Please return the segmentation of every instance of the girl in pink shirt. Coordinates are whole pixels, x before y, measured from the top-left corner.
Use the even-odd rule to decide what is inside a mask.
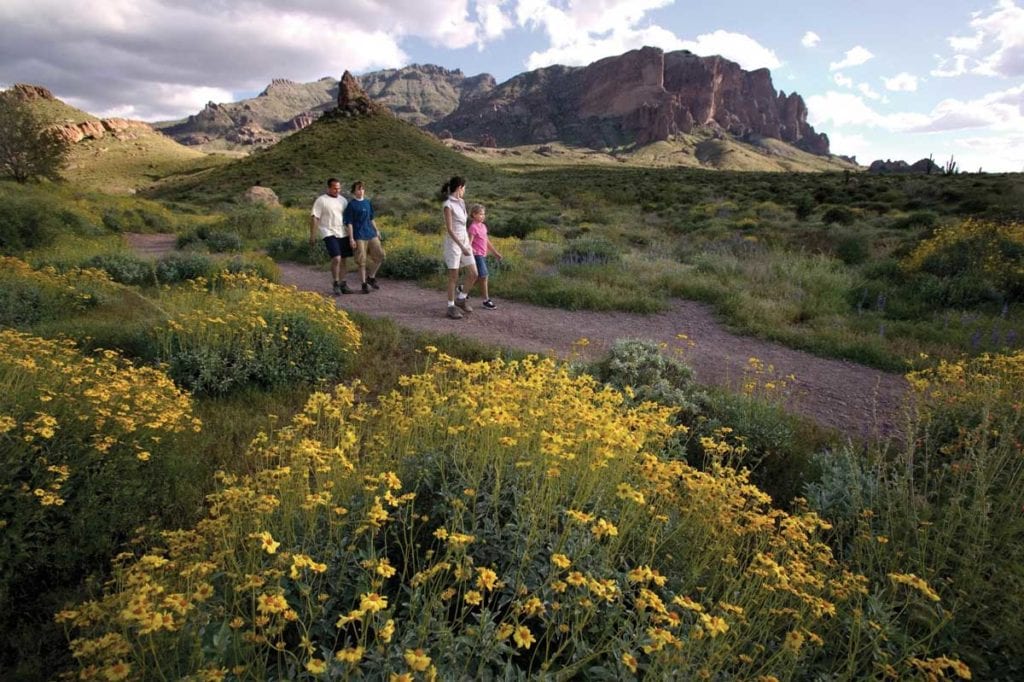
[[[470,207],[470,223],[467,230],[478,274],[478,281],[481,282],[484,299],[482,306],[487,309],[492,310],[496,309],[496,304],[490,299],[488,285],[488,272],[486,256],[492,254],[500,261],[504,258],[489,241],[487,226],[483,221],[486,215],[485,209],[482,205],[476,204]]]

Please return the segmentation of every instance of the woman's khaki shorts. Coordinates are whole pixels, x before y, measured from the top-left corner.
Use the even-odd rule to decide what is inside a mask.
[[[368,240],[356,240],[356,246],[354,256],[357,264],[362,265],[365,263],[368,257],[371,262],[378,264],[383,261],[386,256],[378,236]]]

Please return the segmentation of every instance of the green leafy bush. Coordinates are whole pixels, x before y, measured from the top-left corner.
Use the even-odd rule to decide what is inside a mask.
[[[605,358],[596,363],[590,370],[596,378],[621,390],[630,389],[638,402],[648,400],[679,409],[683,417],[692,418],[705,407],[708,397],[695,383],[692,369],[680,360],[667,356],[656,343],[650,341],[624,339],[616,342]]]
[[[830,207],[823,212],[822,217],[822,222],[829,224],[835,223],[843,225],[852,225],[856,220],[856,215],[853,210],[845,206],[838,205]]]
[[[307,238],[291,236],[283,236],[271,240],[267,245],[266,250],[269,257],[276,261],[286,261],[312,265],[322,264],[331,260],[321,239],[317,239],[311,246]]]
[[[152,261],[126,253],[107,253],[94,256],[83,263],[83,267],[103,270],[116,282],[128,285],[147,285],[156,283],[156,270]]]
[[[435,257],[425,254],[419,249],[412,247],[388,248],[387,257],[380,268],[380,275],[394,279],[415,280],[444,272],[444,264],[439,255]]]
[[[35,271],[26,263],[15,258],[0,256],[0,326],[24,327],[45,320],[53,320],[94,306],[104,301],[112,292],[113,285],[105,274],[96,270],[73,270],[59,274],[53,267]]]
[[[168,372],[178,383],[197,393],[224,394],[249,385],[269,387],[302,382],[314,383],[339,379],[349,366],[360,343],[359,331],[344,313],[336,309],[333,302],[315,293],[298,291],[249,275],[218,274],[211,282],[194,282],[163,300],[165,306],[177,310],[168,322],[153,330],[161,361],[168,365]]]
[[[210,257],[199,253],[172,253],[161,258],[156,265],[156,276],[159,282],[167,284],[210,277],[216,270],[216,265]]]
[[[560,261],[564,264],[581,265],[606,264],[619,262],[622,257],[621,249],[606,239],[595,236],[581,236],[568,242],[563,250]]]
[[[0,253],[16,254],[28,249],[35,248],[51,243],[62,229],[61,221],[54,213],[51,207],[32,197],[23,197],[12,194],[0,194]]]

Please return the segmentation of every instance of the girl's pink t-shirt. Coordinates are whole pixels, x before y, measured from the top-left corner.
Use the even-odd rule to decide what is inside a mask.
[[[471,248],[474,256],[486,256],[488,249],[488,233],[486,223],[474,223],[469,224],[468,232],[471,242]]]

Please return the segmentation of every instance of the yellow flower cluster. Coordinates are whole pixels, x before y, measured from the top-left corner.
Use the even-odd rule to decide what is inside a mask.
[[[933,236],[920,242],[904,261],[904,267],[912,271],[920,270],[930,258],[943,253],[953,253],[969,244],[972,254],[977,254],[970,264],[971,268],[1001,279],[1012,278],[1019,280],[1024,276],[1024,263],[1017,254],[1024,245],[1024,223],[1015,222],[1001,223],[971,218],[949,226],[938,229]]]
[[[651,677],[697,677],[711,669],[741,678],[769,671],[791,678],[800,656],[778,657],[773,652],[786,645],[797,655],[808,641],[819,647],[832,617],[867,592],[859,577],[841,571],[819,536],[827,526],[814,514],[782,512],[741,473],[721,466],[706,472],[655,454],[674,432],[670,410],[650,403],[627,408],[622,395],[547,359],[467,363],[434,353],[428,369],[375,402],[356,402],[359,387],[314,394],[290,425],[255,440],[249,454],[256,473],[245,477],[222,474],[207,516],[191,531],[167,536],[167,548],[119,569],[113,589],[100,601],[64,619],[82,630],[79,661],[99,669],[124,659],[138,670],[158,656],[165,676],[182,677],[225,663],[208,650],[189,659],[172,655],[186,642],[173,634],[202,628],[229,633],[233,655],[253,678],[281,676],[291,659],[312,674],[353,675],[386,669],[394,679],[445,676],[446,666],[532,657],[539,670],[556,670],[582,655],[623,674],[642,669]],[[125,656],[94,644],[112,632],[123,632],[139,653]],[[142,637],[157,612],[169,614],[158,639]],[[213,586],[205,602],[194,599],[196,580]],[[346,511],[307,501],[329,493]],[[141,606],[138,621],[125,618],[133,604]]]
[[[31,290],[33,297],[25,299],[34,301],[33,306],[50,308],[49,313],[66,314],[70,311],[85,309],[100,302],[105,298],[122,289],[104,271],[95,269],[73,269],[62,273],[49,266],[36,271],[27,262],[8,256],[0,256],[0,290],[15,292],[21,289]],[[14,313],[15,318],[20,316],[17,310],[7,310],[8,314]],[[41,314],[37,311],[24,311],[24,314]],[[19,319],[11,319],[5,323],[17,323]]]
[[[104,457],[128,455],[142,462],[148,461],[152,451],[164,437],[187,430],[199,430],[202,423],[191,415],[191,400],[160,370],[131,365],[111,350],[91,356],[81,355],[72,342],[43,339],[8,329],[0,331],[0,385],[6,389],[0,395],[0,438],[12,439],[24,459],[42,462],[35,483],[27,483],[34,497],[47,506],[64,504],[60,490],[70,478]]]

